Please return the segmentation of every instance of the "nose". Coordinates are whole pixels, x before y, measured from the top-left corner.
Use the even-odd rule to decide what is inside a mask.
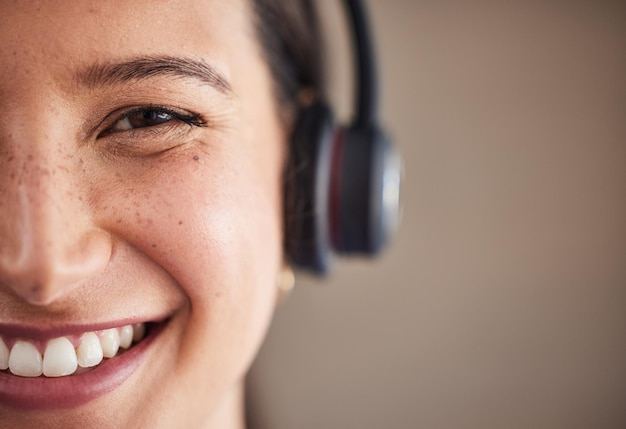
[[[50,150],[43,144],[15,144],[8,145],[13,153],[0,162],[0,288],[6,288],[28,303],[35,305],[48,305],[65,296],[86,280],[102,272],[107,266],[111,253],[111,242],[109,234],[94,225],[87,197],[82,194],[81,171],[73,156],[58,150]]]

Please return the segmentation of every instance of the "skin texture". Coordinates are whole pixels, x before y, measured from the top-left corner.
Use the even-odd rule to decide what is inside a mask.
[[[248,3],[241,1],[80,1],[72,2],[0,1],[0,146],[0,324],[21,324],[37,328],[110,322],[134,318],[153,320],[167,316],[171,319],[138,371],[115,390],[80,407],[63,410],[18,411],[0,403],[3,428],[43,427],[50,428],[242,428],[242,380],[265,334],[276,300],[276,277],[282,264],[281,176],[286,142],[271,91],[270,78],[256,42]],[[211,65],[226,80],[230,90],[196,78],[157,74],[124,82],[89,82],[85,72],[106,64],[163,56],[193,59]],[[201,118],[204,126],[190,125],[175,119],[150,128],[110,131],[129,108],[158,105]]]

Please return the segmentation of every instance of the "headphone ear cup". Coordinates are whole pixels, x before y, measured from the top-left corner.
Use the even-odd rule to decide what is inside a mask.
[[[373,126],[353,126],[344,131],[340,146],[335,150],[337,159],[333,163],[339,166],[333,170],[331,211],[334,225],[332,237],[334,250],[341,254],[357,254],[375,255],[380,252],[391,237],[397,226],[399,203],[399,190],[402,168],[400,158],[381,128]]]
[[[284,215],[285,223],[285,249],[288,260],[295,266],[322,274],[326,273],[330,267],[332,252],[332,245],[330,241],[329,210],[329,200],[332,148],[335,135],[333,114],[330,108],[319,100],[300,111],[292,137],[288,163],[285,176]]]

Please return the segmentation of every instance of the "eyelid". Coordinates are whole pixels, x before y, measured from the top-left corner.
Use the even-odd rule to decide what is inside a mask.
[[[119,109],[108,115],[102,123],[108,124],[104,129],[97,134],[97,139],[106,137],[110,135],[132,131],[137,132],[143,130],[154,129],[161,126],[174,125],[169,122],[179,122],[187,125],[201,127],[206,127],[208,124],[201,114],[195,113],[181,109],[178,109],[167,106],[149,104]],[[159,125],[131,130],[112,130],[113,126],[118,122],[128,117],[133,114],[147,110],[151,110],[165,113],[173,117],[173,120]],[[114,116],[112,121],[107,119]]]

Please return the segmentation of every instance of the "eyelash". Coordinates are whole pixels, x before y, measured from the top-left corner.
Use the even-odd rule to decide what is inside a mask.
[[[207,123],[199,114],[187,112],[186,113],[163,106],[158,106],[150,105],[137,107],[124,112],[115,119],[112,124],[98,135],[98,139],[113,134],[117,134],[127,132],[135,133],[145,131],[155,132],[158,128],[172,127],[178,125],[174,123],[185,124],[194,127],[206,127]],[[140,126],[135,128],[119,129],[115,129],[116,125],[125,120],[130,120],[132,116],[142,112],[146,113],[151,112],[157,116],[162,115],[166,115],[172,118],[153,125]]]

